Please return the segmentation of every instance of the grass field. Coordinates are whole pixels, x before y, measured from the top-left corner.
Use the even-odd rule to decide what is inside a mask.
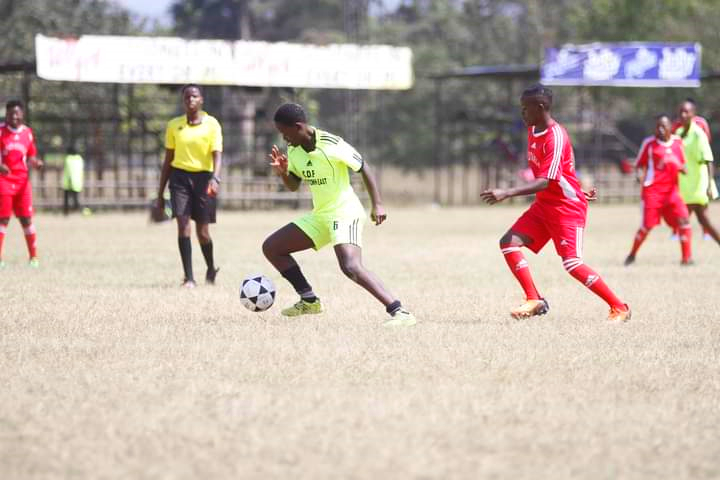
[[[40,215],[37,220],[42,269],[28,269],[20,227],[13,220],[5,245],[7,268],[0,272],[0,477],[4,479],[48,478],[282,478],[488,478],[509,479],[720,478],[720,248],[695,236],[696,267],[679,267],[679,248],[666,227],[653,232],[631,269],[621,266],[639,220],[638,206],[592,206],[584,257],[633,308],[635,318],[623,326],[606,324],[606,306],[565,273],[551,246],[529,260],[537,283],[552,305],[550,315],[526,321],[511,321],[506,312],[522,297],[497,248],[497,240],[522,207],[471,209],[391,209],[387,225],[365,228],[365,261],[422,321],[414,329],[383,330],[384,310],[370,296],[342,276],[330,249],[298,257],[327,310],[323,315],[290,320],[279,317],[280,308],[295,301],[293,291],[262,257],[260,245],[265,235],[294,217],[298,212],[222,213],[213,233],[220,272],[217,286],[180,290],[181,270],[173,225],[148,225],[144,214],[101,214],[86,218]],[[259,271],[272,277],[278,286],[278,304],[265,314],[253,314],[240,307],[237,288],[245,275]],[[196,277],[205,274],[199,249],[194,242]],[[720,205],[713,205],[714,221],[720,223]]]

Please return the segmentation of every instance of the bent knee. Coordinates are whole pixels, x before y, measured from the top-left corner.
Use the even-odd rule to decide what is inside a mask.
[[[572,273],[576,269],[582,265],[583,263],[582,259],[578,257],[563,257],[562,261],[564,269],[569,273]]]
[[[357,279],[363,267],[359,262],[355,261],[351,261],[347,262],[341,262],[340,267],[343,273],[349,278],[353,280]]]
[[[499,243],[499,247],[502,249],[508,247],[519,247],[523,246],[525,242],[521,238],[509,231],[500,238]]]
[[[275,244],[272,240],[272,237],[267,237],[269,238],[266,238],[262,245],[262,251],[266,258],[270,258],[275,255]]]

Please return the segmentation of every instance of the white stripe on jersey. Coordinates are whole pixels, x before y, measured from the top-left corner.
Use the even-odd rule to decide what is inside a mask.
[[[567,180],[562,174],[560,174],[558,180],[559,185],[565,197],[571,200],[575,200],[575,201],[579,200],[576,192]]]
[[[645,138],[642,143],[635,160],[635,166],[637,166],[639,162],[643,152],[647,145],[655,139],[654,135],[649,137]]]
[[[635,161],[635,167],[637,168],[642,155],[644,150],[647,148],[647,168],[645,178],[643,181],[643,186],[648,186],[652,184],[654,179],[654,164],[652,156],[652,149],[649,145],[655,138],[654,136],[650,136],[645,139],[642,144],[639,151]]]
[[[550,168],[548,174],[548,179],[555,179],[560,167],[564,140],[562,132],[558,124],[556,124],[551,129],[553,134],[554,140],[554,148],[553,157]]]

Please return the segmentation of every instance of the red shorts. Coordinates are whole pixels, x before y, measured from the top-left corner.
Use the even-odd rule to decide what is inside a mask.
[[[9,218],[14,213],[16,217],[32,217],[33,212],[32,201],[32,189],[29,180],[22,182],[9,182],[0,179],[0,182],[4,182],[0,187],[0,218]]]
[[[660,224],[661,218],[665,220],[668,225],[674,228],[678,228],[678,219],[689,217],[689,212],[678,191],[674,191],[663,195],[647,195],[643,196],[642,203],[643,210],[642,227],[648,230]]]
[[[515,223],[509,230],[528,238],[529,242],[525,246],[537,254],[552,238],[557,254],[563,258],[582,258],[582,250],[585,221],[578,218],[553,218],[553,223],[548,223],[540,208],[534,203]]]

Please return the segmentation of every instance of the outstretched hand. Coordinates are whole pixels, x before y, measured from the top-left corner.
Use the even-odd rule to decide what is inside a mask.
[[[491,205],[498,203],[508,198],[508,192],[504,189],[497,188],[483,191],[480,195],[483,201]]]
[[[585,198],[588,202],[592,202],[596,200],[597,200],[597,189],[598,188],[594,187],[587,191],[583,191]]]
[[[288,159],[286,155],[280,151],[281,150],[274,144],[269,155],[271,160],[270,165],[278,175],[282,176],[287,175],[288,167]]]

